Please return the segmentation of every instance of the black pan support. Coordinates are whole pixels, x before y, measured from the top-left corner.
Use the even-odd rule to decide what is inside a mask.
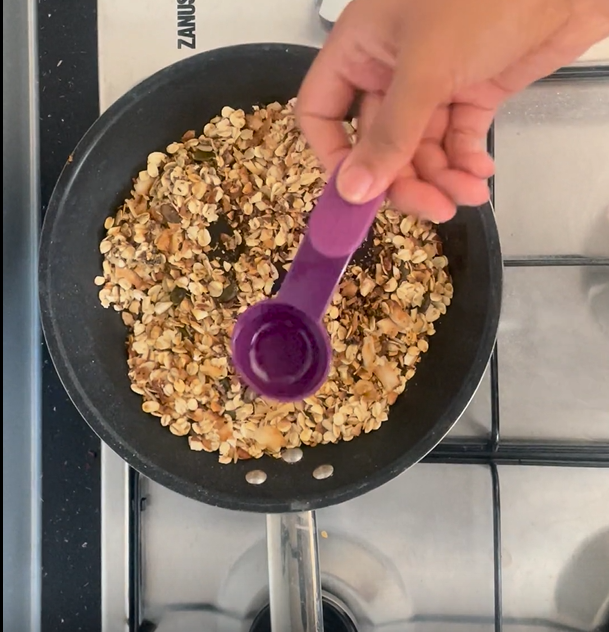
[[[103,222],[129,193],[131,178],[141,170],[149,153],[161,149],[190,129],[199,129],[226,105],[247,110],[256,104],[287,100],[294,97],[317,51],[311,48],[277,44],[258,44],[225,48],[196,55],[164,69],[131,90],[103,114],[82,139],[62,173],[47,210],[42,233],[39,267],[41,316],[48,347],[61,380],[80,413],[99,436],[137,471],[174,491],[214,506],[272,514],[294,512],[292,518],[269,519],[270,556],[297,578],[292,584],[301,591],[295,603],[290,592],[290,608],[280,624],[277,607],[272,609],[275,628],[318,632],[322,627],[315,539],[311,510],[347,500],[382,485],[424,457],[441,441],[463,412],[479,384],[492,352],[498,325],[502,287],[502,263],[496,223],[491,206],[460,210],[455,218],[439,229],[450,264],[456,294],[450,309],[437,325],[437,332],[408,389],[391,408],[389,421],[375,432],[347,443],[303,449],[303,457],[295,463],[265,457],[254,465],[248,460],[229,466],[220,465],[213,454],[192,452],[142,412],[139,397],[130,390],[125,363],[124,327],[114,311],[101,308],[93,280],[102,267],[98,246],[103,234]],[[300,599],[313,599],[313,607],[302,608]]]

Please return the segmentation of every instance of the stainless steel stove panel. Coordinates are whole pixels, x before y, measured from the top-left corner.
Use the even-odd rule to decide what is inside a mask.
[[[317,512],[323,588],[341,599],[354,614],[362,631],[399,632],[408,620],[444,620],[451,631],[462,616],[474,622],[484,621],[479,630],[493,630],[493,546],[491,481],[487,467],[425,464],[410,471],[385,486],[353,501]],[[147,507],[142,516],[144,617],[160,625],[158,630],[204,629],[210,632],[247,632],[251,616],[266,601],[268,586],[264,517],[227,511],[192,502],[147,481]],[[187,612],[208,603],[235,614],[235,618],[208,612]],[[186,611],[174,612],[179,603]]]
[[[504,467],[500,469],[502,500],[502,529],[503,609],[506,630],[517,629],[521,632],[538,631],[540,622],[547,621],[581,631],[595,630],[609,621],[609,521],[607,508],[609,496],[609,471],[596,469],[546,468],[533,467]]]
[[[609,266],[579,267],[558,267],[512,268],[506,269],[504,304],[498,340],[500,403],[502,437],[513,438],[568,440],[576,442],[602,441],[609,445],[609,316]]]
[[[592,257],[609,257],[609,79],[585,79],[574,81],[558,80],[535,85],[509,101],[497,116],[495,131],[496,182],[495,201],[504,255],[508,257],[534,257],[542,255],[576,255]]]

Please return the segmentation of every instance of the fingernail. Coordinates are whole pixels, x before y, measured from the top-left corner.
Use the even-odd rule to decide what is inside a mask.
[[[373,174],[364,166],[355,164],[357,165],[348,165],[340,171],[337,181],[337,187],[340,195],[348,202],[355,204],[361,204],[367,201],[374,182]]]

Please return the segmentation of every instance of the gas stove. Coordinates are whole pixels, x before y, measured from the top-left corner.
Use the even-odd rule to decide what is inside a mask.
[[[560,468],[561,460],[579,466],[583,440],[597,447],[609,438],[609,396],[602,386],[609,379],[609,339],[599,326],[609,319],[609,268],[582,265],[554,266],[562,254],[596,258],[609,255],[609,136],[607,67],[581,83],[575,68],[561,79],[535,87],[501,111],[494,134],[497,174],[494,199],[507,257],[506,298],[497,354],[476,397],[445,443],[425,462],[374,493],[317,513],[323,591],[339,605],[360,632],[418,630],[490,630],[502,625],[523,630],[559,625],[588,630],[601,623],[598,615],[609,596],[609,514],[600,507],[609,496],[608,470]],[[192,502],[128,471],[115,455],[103,449],[102,547],[105,630],[118,630],[130,615],[132,630],[146,621],[149,630],[243,632],[255,629],[254,619],[269,597],[264,517],[224,511]],[[249,2],[193,3],[187,12],[169,2],[148,13],[146,0],[130,1],[128,15],[138,16],[143,35],[138,46],[121,0],[102,0],[99,4],[100,105],[103,110],[138,81],[171,62],[200,50],[253,41],[276,41],[321,46],[332,18],[327,1],[318,8],[312,0]],[[196,43],[186,44],[179,27],[181,13],[196,16]],[[606,546],[605,571],[576,560]],[[605,298],[593,312],[589,298],[604,283]],[[604,229],[607,238],[594,253],[591,238]],[[129,587],[138,587],[128,612],[124,606]],[[562,456],[554,441],[574,441]],[[125,507],[120,520],[104,507]],[[579,127],[569,114],[575,110],[586,124]],[[574,322],[581,323],[579,337],[572,336]],[[347,630],[336,622],[327,632]],[[132,574],[120,582],[131,564]]]
[[[506,263],[504,304],[496,350],[474,399],[450,434],[423,462],[374,492],[316,513],[327,632],[502,632],[592,632],[609,623],[609,355],[609,42],[604,42],[579,61],[525,91],[502,109],[488,138],[498,169],[491,188]],[[42,363],[42,562],[42,630],[125,632],[257,632],[270,629],[265,609],[269,596],[264,516],[222,510],[185,499],[134,472],[91,434],[65,395],[44,351]],[[321,47],[332,21],[342,7],[310,0],[192,0],[38,1],[42,202],[46,204],[55,180],[72,147],[96,116],[142,79],[176,60],[215,47],[251,42],[286,42]]]

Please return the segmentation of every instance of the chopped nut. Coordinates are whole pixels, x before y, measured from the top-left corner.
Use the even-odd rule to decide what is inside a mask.
[[[279,452],[285,445],[284,437],[283,436],[278,428],[271,426],[260,426],[255,433],[255,439],[262,448],[274,453]]]
[[[387,392],[392,391],[398,387],[400,383],[400,376],[398,370],[394,367],[387,363],[375,366],[374,371],[375,374]]]
[[[362,349],[362,356],[364,368],[370,371],[373,367],[375,363],[376,359],[376,353],[375,349],[374,340],[371,336],[366,336],[363,342]]]
[[[364,297],[368,296],[373,289],[374,289],[375,285],[374,281],[370,277],[365,277],[360,285],[360,294]]]

